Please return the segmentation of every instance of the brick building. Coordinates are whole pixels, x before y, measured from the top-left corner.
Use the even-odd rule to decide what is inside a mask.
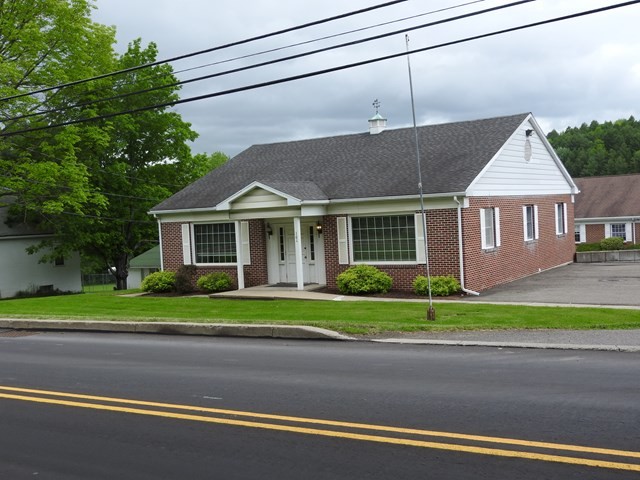
[[[176,271],[182,264],[196,264],[198,275],[224,269],[234,278],[237,288],[268,284],[293,283],[300,289],[309,282],[335,287],[337,275],[351,265],[362,263],[373,264],[393,276],[395,289],[409,290],[416,275],[425,273],[427,249],[431,275],[455,275],[467,291],[476,292],[572,261],[574,251],[573,196],[579,191],[530,113],[496,118],[419,127],[417,131],[421,155],[421,174],[425,216],[421,208],[414,129],[386,129],[386,120],[378,115],[371,119],[368,133],[253,146],[152,209],[159,222],[163,269]]]
[[[576,178],[575,181],[582,194],[577,198],[575,206],[575,243],[596,243],[605,238],[614,237],[620,237],[627,243],[636,244],[640,242],[640,174]]]

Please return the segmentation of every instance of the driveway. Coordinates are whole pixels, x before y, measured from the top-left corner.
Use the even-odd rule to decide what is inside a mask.
[[[640,263],[624,263],[576,263],[546,271],[482,292],[480,296],[466,296],[465,301],[511,302],[592,305],[626,305],[640,307]]]

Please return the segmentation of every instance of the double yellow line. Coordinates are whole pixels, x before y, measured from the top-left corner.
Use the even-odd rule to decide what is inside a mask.
[[[503,457],[507,457],[640,472],[640,463],[628,463],[612,461],[611,457],[621,457],[629,459],[640,459],[640,452],[495,437],[347,422],[309,418],[267,414],[194,406],[125,399],[5,386],[0,386],[0,398],[39,403],[185,420],[246,427],[356,440]],[[571,452],[584,456],[567,456],[526,450],[526,448],[556,452]],[[440,438],[457,441],[462,443],[445,443],[421,440],[425,437]],[[485,446],[481,444],[512,446],[514,450]],[[313,428],[309,426],[336,427],[343,430]],[[377,432],[377,435],[357,432]],[[475,443],[481,445],[470,445],[461,442]],[[253,420],[241,420],[246,417]]]

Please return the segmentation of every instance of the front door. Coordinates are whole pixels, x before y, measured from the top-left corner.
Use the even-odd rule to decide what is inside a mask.
[[[296,264],[296,256],[294,226],[289,224],[273,225],[273,237],[271,241],[275,241],[277,262],[278,267],[276,279],[270,275],[270,283],[297,283]],[[321,235],[317,231],[314,223],[303,223],[301,224],[303,283],[325,283],[323,272],[323,260]],[[272,254],[270,258],[270,263],[276,260]],[[269,270],[273,272],[273,265]]]

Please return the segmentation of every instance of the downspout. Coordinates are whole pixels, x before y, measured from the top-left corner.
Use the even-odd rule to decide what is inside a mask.
[[[455,195],[453,199],[457,204],[458,236],[459,258],[460,280],[461,287],[462,291],[468,294],[477,296],[481,293],[474,291],[465,288],[464,277],[463,243],[462,224],[461,203]]]
[[[158,225],[159,236],[160,256],[160,271],[164,271],[163,253],[162,234],[162,225],[160,219],[156,214],[155,218],[156,217]]]

